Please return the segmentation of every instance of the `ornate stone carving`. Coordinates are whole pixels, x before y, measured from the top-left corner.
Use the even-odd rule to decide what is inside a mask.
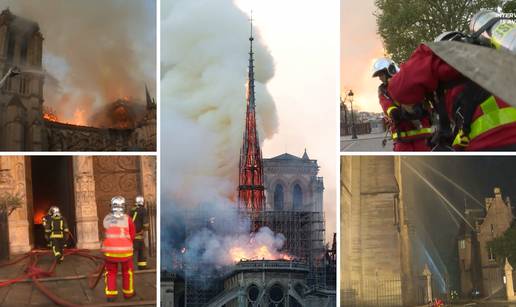
[[[91,156],[76,156],[73,158],[74,172],[74,181],[76,208],[77,228],[77,246],[80,248],[96,249],[100,247],[97,211],[95,193],[95,181],[93,175],[93,164]]]
[[[30,229],[28,206],[28,202],[26,194],[25,171],[25,158],[22,156],[10,156],[8,157],[2,157],[2,168],[9,170],[11,178],[5,183],[11,192],[18,195],[21,200],[21,207],[15,210],[8,218],[9,228],[9,232],[10,252],[13,254],[23,253],[29,251],[31,248],[29,231]]]

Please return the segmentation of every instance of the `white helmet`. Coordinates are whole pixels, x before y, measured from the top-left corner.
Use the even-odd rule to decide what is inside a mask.
[[[478,12],[471,18],[469,27],[471,32],[474,33],[478,31],[489,24],[490,23],[497,22],[493,19],[499,19],[500,15],[497,13],[493,11],[486,10],[482,10]],[[490,29],[485,29],[482,34],[486,35],[486,31],[491,29],[489,28]],[[493,26],[493,24],[490,25]]]
[[[384,71],[391,77],[398,72],[399,72],[399,68],[397,64],[393,61],[391,59],[383,58],[378,58],[374,63],[372,69],[372,76],[373,78],[378,76],[380,72]]]
[[[144,197],[140,195],[135,198],[135,202],[137,206],[143,206],[144,204]]]
[[[51,208],[50,206],[49,212],[48,210],[49,215],[57,217],[61,215],[60,213],[60,209],[56,206],[52,206]]]
[[[116,218],[119,218],[123,216],[125,212],[125,198],[121,196],[116,196],[111,199],[111,211]]]

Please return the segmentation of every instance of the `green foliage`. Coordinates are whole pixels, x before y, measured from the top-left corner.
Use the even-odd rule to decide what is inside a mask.
[[[6,193],[0,196],[0,211],[4,211],[8,213],[9,214],[14,210],[21,207],[22,202],[22,198],[19,194],[15,194]]]
[[[387,52],[395,61],[400,62],[407,60],[418,45],[424,42],[432,41],[440,34],[447,31],[456,31],[465,32],[468,30],[470,18],[476,13],[482,9],[495,9],[502,6],[505,1],[500,0],[391,0],[375,0],[375,4],[377,8],[375,14],[377,21],[378,33],[382,39]],[[511,0],[505,5],[514,5],[515,0]]]
[[[513,224],[503,235],[487,243],[487,247],[492,249],[497,259],[503,261],[507,257],[513,268],[516,263],[516,224]]]
[[[507,1],[503,6],[503,12],[508,13],[512,13],[516,14],[516,0],[510,0],[512,1]]]

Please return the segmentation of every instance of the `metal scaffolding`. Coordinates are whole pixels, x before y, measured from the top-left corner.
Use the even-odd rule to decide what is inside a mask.
[[[286,240],[283,250],[292,256],[304,261],[309,265],[310,271],[307,278],[307,285],[315,287],[326,287],[326,274],[324,237],[325,231],[324,214],[320,212],[292,211],[265,211],[260,214],[260,219],[259,224],[266,226],[276,233],[280,233],[284,235]]]

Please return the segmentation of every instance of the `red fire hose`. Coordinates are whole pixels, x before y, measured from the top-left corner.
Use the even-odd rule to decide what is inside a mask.
[[[57,262],[54,260],[48,271],[37,266],[40,255],[51,255],[51,252],[47,250],[37,250],[35,249],[10,262],[0,265],[0,268],[16,264],[28,258],[26,269],[24,270],[25,274],[15,278],[0,283],[0,287],[7,286],[27,279],[31,279],[36,287],[52,301],[56,304],[69,307],[76,307],[81,305],[79,305],[69,302],[59,297],[52,292],[39,281],[39,278],[53,276]],[[102,261],[96,270],[88,275],[88,284],[90,288],[94,288],[98,283],[105,267],[104,262],[104,257],[90,254],[90,250],[80,249],[65,249],[64,255],[66,256],[75,255],[87,258],[96,263],[98,259]]]

